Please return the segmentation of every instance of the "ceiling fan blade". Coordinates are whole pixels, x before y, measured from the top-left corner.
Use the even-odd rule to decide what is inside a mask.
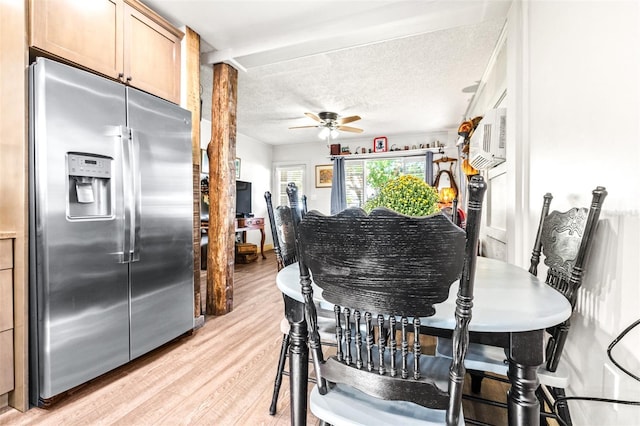
[[[308,126],[303,126],[289,127],[289,129],[293,129],[308,128],[315,128],[319,126],[314,125],[310,125]]]
[[[363,131],[363,129],[347,126],[338,126],[337,129],[343,131],[358,133],[362,133]]]
[[[312,113],[307,112],[303,113],[308,117],[318,122],[322,122],[322,120],[316,115]]]
[[[345,124],[356,121],[360,120],[362,118],[359,116],[356,115],[347,117],[339,118],[336,122],[340,125]]]

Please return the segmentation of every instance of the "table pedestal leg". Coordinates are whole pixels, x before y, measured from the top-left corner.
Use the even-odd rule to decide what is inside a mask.
[[[511,385],[507,398],[508,408],[508,419],[509,425],[528,426],[538,426],[540,421],[540,405],[535,393],[539,383],[537,375],[537,367],[543,363],[543,349],[542,330],[530,331],[532,332],[510,333],[510,347],[508,351],[509,370],[508,375]]]
[[[304,317],[304,304],[296,301],[284,295],[285,303],[285,314],[290,324],[289,339],[290,337],[289,354],[289,366],[290,374],[289,378],[290,386],[290,400],[291,424],[295,426],[306,426],[308,382],[308,363],[307,326]]]
[[[307,403],[308,377],[308,347],[306,341],[307,332],[306,327],[306,322],[292,324],[290,331],[290,381],[291,403],[291,415],[292,425],[306,425]]]

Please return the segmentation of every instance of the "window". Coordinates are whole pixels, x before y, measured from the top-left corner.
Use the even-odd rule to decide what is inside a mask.
[[[293,182],[295,183],[298,189],[298,193],[301,197],[304,193],[305,169],[305,165],[291,165],[287,166],[279,166],[275,168],[275,179],[277,184],[276,189],[277,193],[272,195],[275,206],[280,205],[288,205],[287,188],[288,183]]]
[[[363,205],[366,200],[363,199],[365,185],[364,174],[364,160],[360,160],[358,161],[349,161],[345,162],[345,175],[346,199],[347,207],[359,207]]]
[[[391,178],[402,175],[413,175],[423,179],[425,178],[425,158],[422,156],[404,157],[381,159],[355,160],[345,161],[347,207],[362,207],[368,199],[372,197],[375,193],[376,189],[382,186]]]

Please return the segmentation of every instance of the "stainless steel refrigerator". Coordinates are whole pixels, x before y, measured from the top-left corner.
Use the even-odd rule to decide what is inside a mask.
[[[178,106],[124,85],[48,59],[39,58],[30,68],[30,336],[31,403],[41,405],[52,397],[113,369],[193,329],[193,298],[192,193],[191,114]]]

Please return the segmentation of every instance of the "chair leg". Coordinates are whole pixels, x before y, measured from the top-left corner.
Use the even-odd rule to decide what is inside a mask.
[[[557,410],[558,408],[558,414],[567,426],[571,426],[572,424],[570,413],[568,405],[566,401],[562,401],[558,403]],[[565,397],[564,389],[560,388],[548,387],[555,401],[558,398]]]
[[[281,386],[283,373],[289,346],[289,334],[284,334],[283,336],[277,371],[274,384],[274,389],[271,403],[269,411],[269,415],[275,415],[279,393],[280,388]]]
[[[543,389],[542,391],[542,386],[539,386],[535,393],[540,405],[540,426],[548,426],[547,417],[542,413],[546,413],[545,404],[547,403],[547,399],[545,397]]]
[[[477,394],[481,393],[481,385],[483,378],[482,374],[479,374],[471,370],[469,373],[471,377],[471,387],[472,393]]]

